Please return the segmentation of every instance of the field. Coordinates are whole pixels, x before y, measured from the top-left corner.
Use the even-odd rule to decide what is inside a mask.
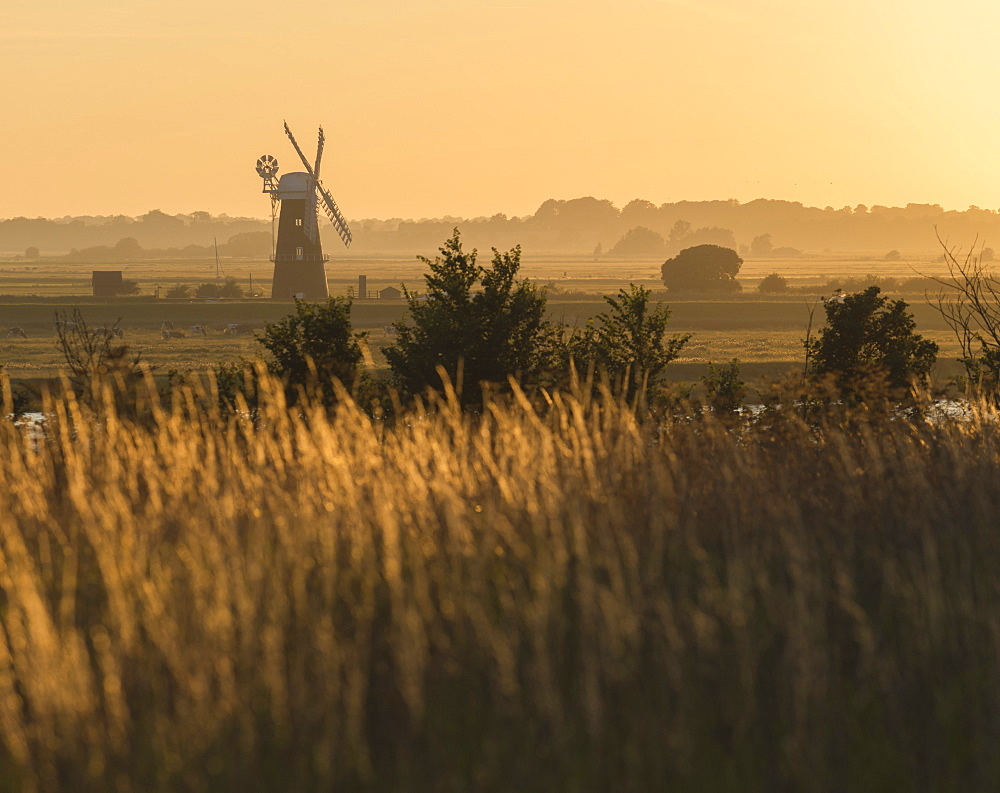
[[[100,300],[90,297],[90,270],[121,265],[73,264],[42,260],[30,264],[22,262],[0,263],[0,329],[16,326],[26,329],[28,340],[0,338],[0,359],[12,377],[49,376],[62,363],[54,346],[53,313],[79,305],[89,323],[99,325],[121,319],[129,341],[142,351],[145,360],[160,370],[199,371],[219,362],[253,356],[258,351],[252,340],[229,338],[220,332],[227,322],[240,322],[258,329],[290,312],[289,303],[262,299],[239,301],[169,300],[153,296],[178,283],[195,285],[215,280],[215,262],[149,262],[125,267],[125,277],[137,279],[143,294],[137,299]],[[740,272],[745,294],[726,300],[670,300],[673,332],[694,334],[691,342],[669,374],[674,379],[697,380],[708,362],[740,358],[751,375],[770,374],[798,366],[802,359],[802,341],[808,320],[808,312],[829,280],[873,274],[904,280],[920,273],[940,276],[942,265],[929,256],[920,261],[888,263],[860,254],[852,256],[747,261]],[[613,293],[630,282],[661,290],[656,263],[585,258],[525,256],[521,274],[549,288],[551,313],[571,324],[581,324],[604,308],[601,295]],[[336,259],[328,265],[331,293],[345,295],[357,288],[357,274],[367,274],[369,291],[400,283],[417,292],[422,288],[423,265],[413,258],[371,258]],[[403,301],[356,300],[352,316],[355,326],[370,333],[368,344],[375,367],[385,366],[379,348],[389,341],[384,328],[403,315]],[[922,292],[903,295],[912,305],[921,332],[941,345],[940,373],[953,374],[957,349],[949,330],[926,304]],[[225,262],[226,274],[238,276],[242,285],[269,293],[271,265],[266,262]],[[779,298],[757,296],[752,290],[759,279],[774,270],[786,275],[794,287],[813,291]],[[182,330],[197,322],[208,329],[209,336],[163,341],[159,330],[163,321],[174,321]]]

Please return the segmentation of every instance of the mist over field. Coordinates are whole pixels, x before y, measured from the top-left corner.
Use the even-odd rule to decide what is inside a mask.
[[[971,207],[963,211],[947,210],[936,204],[908,204],[904,207],[858,205],[823,209],[789,201],[762,199],[741,203],[735,200],[687,201],[659,204],[637,198],[619,208],[608,200],[586,197],[566,200],[548,199],[531,215],[512,217],[499,213],[489,217],[398,218],[353,220],[354,253],[413,253],[432,250],[458,226],[470,243],[481,248],[522,246],[531,253],[602,254],[623,257],[665,257],[693,244],[712,243],[748,249],[754,238],[768,233],[777,255],[794,256],[800,252],[903,251],[925,253],[939,249],[935,234],[961,242],[1000,240],[1000,210]],[[268,256],[273,235],[269,219],[217,216],[202,211],[172,216],[155,209],[140,216],[86,216],[49,219],[16,217],[0,220],[0,251],[18,253],[35,246],[45,253],[73,253],[78,260],[200,257],[212,253],[207,249],[217,237],[223,255],[238,257]],[[654,234],[635,246],[622,238],[635,229],[647,229]]]

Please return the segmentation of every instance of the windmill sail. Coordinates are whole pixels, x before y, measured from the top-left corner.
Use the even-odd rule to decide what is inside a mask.
[[[345,218],[334,200],[328,191],[317,180],[316,189],[322,198],[321,205],[346,247],[350,247],[352,240],[352,234]]]
[[[296,140],[286,121],[284,124],[284,129],[294,148],[300,158],[308,173],[315,178],[315,174],[313,168],[303,153]]]

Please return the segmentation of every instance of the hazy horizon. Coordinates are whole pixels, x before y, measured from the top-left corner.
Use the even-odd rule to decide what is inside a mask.
[[[258,0],[147,2],[112,8],[103,0],[76,0],[54,13],[26,0],[14,0],[1,34],[0,68],[17,78],[6,87],[6,189],[0,197],[0,217],[139,214],[156,207],[170,214],[197,210],[261,218],[268,210],[253,163],[263,153],[277,156],[284,171],[299,169],[280,122],[287,118],[307,153],[313,149],[317,124],[327,131],[323,179],[351,218],[528,215],[552,195],[607,197],[620,206],[637,196],[656,201],[774,198],[813,206],[939,204],[948,209],[1000,206],[1000,180],[993,179],[991,128],[1000,111],[979,103],[998,73],[990,47],[1000,9],[977,0],[960,0],[946,9],[930,0],[871,2],[763,0],[750,9],[735,0],[628,0],[614,5],[594,0],[518,0],[514,3],[372,0],[359,8],[338,8],[313,0],[298,0],[278,6]]]

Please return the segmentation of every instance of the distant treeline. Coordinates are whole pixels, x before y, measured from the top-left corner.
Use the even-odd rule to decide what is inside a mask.
[[[519,243],[532,252],[609,255],[670,255],[684,245],[708,242],[747,248],[761,235],[768,235],[777,249],[814,252],[902,250],[923,252],[936,250],[935,226],[944,237],[967,246],[975,237],[988,244],[1000,240],[1000,211],[973,207],[963,211],[947,211],[938,205],[909,204],[905,207],[865,206],[820,209],[795,202],[760,199],[742,204],[734,200],[676,202],[658,205],[637,199],[620,209],[609,201],[587,197],[569,200],[546,200],[533,215],[407,220],[397,218],[353,220],[354,251],[361,253],[431,251],[458,226],[468,243],[480,247],[510,247]],[[270,220],[209,215],[206,211],[176,216],[153,210],[139,217],[105,216],[0,219],[0,250],[19,253],[35,247],[43,254],[72,251],[76,260],[110,259],[121,244],[123,258],[134,257],[138,247],[148,259],[161,253],[179,257],[200,257],[212,254],[213,237],[219,240],[222,255],[242,257],[266,256],[270,252],[271,230]],[[642,234],[649,246],[619,245],[635,229],[649,230],[653,236]]]

